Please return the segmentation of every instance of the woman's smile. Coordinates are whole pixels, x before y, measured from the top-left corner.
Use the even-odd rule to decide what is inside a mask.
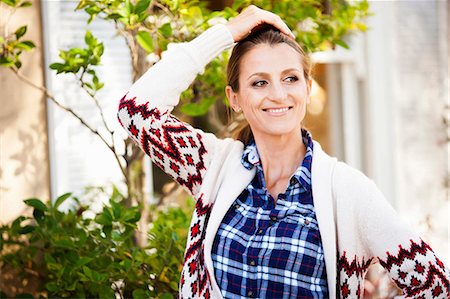
[[[264,108],[262,109],[263,111],[268,113],[270,116],[274,116],[278,117],[279,116],[283,116],[287,114],[287,112],[293,108],[294,107],[290,106],[289,107],[271,108]]]

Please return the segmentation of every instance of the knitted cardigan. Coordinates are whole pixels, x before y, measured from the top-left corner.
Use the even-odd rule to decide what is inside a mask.
[[[215,279],[211,251],[216,232],[226,212],[241,192],[251,182],[256,170],[246,170],[240,162],[244,147],[240,141],[229,139],[219,139],[212,134],[195,129],[170,114],[174,106],[178,104],[180,95],[211,60],[223,50],[233,45],[233,37],[224,25],[216,25],[188,43],[170,44],[162,59],[147,71],[130,89],[120,102],[118,116],[121,124],[133,139],[155,163],[187,190],[197,201],[191,222],[180,283],[180,298],[223,298]],[[430,247],[403,223],[372,181],[360,172],[329,156],[323,151],[318,143],[314,142],[312,169],[312,182],[313,198],[324,249],[330,298],[362,298],[364,278],[367,268],[377,259],[401,289],[407,298],[450,298],[449,270],[436,256]]]

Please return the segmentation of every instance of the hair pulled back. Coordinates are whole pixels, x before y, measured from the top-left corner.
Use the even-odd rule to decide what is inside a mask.
[[[234,47],[227,66],[227,83],[235,93],[239,91],[239,84],[240,66],[243,56],[259,44],[266,44],[272,46],[284,43],[293,48],[300,55],[305,81],[308,81],[311,77],[311,71],[312,65],[309,57],[296,41],[290,38],[271,25],[263,24],[255,29],[244,39],[238,42]],[[233,131],[233,138],[241,141],[246,145],[253,137],[249,124],[245,121]]]

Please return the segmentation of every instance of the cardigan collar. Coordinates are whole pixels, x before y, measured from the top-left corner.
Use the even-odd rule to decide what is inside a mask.
[[[336,298],[337,260],[337,249],[335,209],[333,194],[333,172],[338,159],[331,157],[324,152],[318,142],[314,141],[314,152],[312,164],[313,200],[316,211],[316,215],[321,236],[327,273],[327,277],[329,294],[329,298]]]

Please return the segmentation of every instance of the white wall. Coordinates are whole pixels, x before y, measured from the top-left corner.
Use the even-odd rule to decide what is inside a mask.
[[[449,241],[449,208],[447,179],[449,155],[446,128],[442,120],[449,100],[448,71],[448,3],[444,1],[371,1],[370,6],[375,15],[369,18],[369,30],[366,35],[367,71],[367,96],[365,100],[365,120],[367,129],[365,133],[366,162],[368,175],[373,178],[404,219],[416,229],[446,261],[450,261]]]

